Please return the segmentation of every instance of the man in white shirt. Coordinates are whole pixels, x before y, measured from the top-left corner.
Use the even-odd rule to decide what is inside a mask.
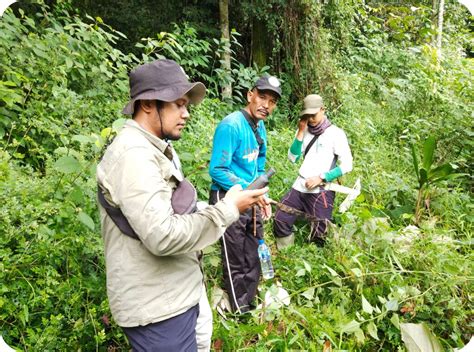
[[[325,190],[321,187],[324,182],[330,182],[352,170],[352,154],[345,134],[343,130],[333,125],[327,118],[322,98],[318,95],[310,94],[304,100],[304,108],[300,115],[301,116],[295,138],[288,152],[290,162],[297,162],[302,155],[304,159],[301,165],[298,176],[289,192],[282,198],[281,203],[304,212],[320,220],[312,223],[310,240],[321,246],[324,245],[324,241],[327,225],[332,218],[333,205],[335,196],[335,192]],[[278,209],[275,215],[274,222],[274,232],[279,249],[294,243],[293,226],[297,216]]]

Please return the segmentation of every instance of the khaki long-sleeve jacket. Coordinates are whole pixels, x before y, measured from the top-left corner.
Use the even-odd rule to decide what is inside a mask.
[[[198,303],[202,291],[203,279],[196,253],[217,241],[221,237],[227,226],[238,219],[239,213],[235,205],[223,201],[192,214],[184,215],[175,215],[171,206],[171,196],[177,180],[182,178],[179,159],[172,149],[173,157],[171,161],[164,153],[169,144],[144,130],[134,120],[128,120],[124,127],[106,151],[97,169],[97,181],[110,205],[119,207],[141,240],[136,240],[123,234],[99,204],[105,252],[107,285],[107,290],[110,307],[115,320],[121,327],[132,327],[160,321],[179,315]]]

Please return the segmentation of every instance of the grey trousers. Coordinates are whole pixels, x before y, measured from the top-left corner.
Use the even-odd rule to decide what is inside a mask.
[[[323,191],[319,193],[303,193],[291,188],[289,192],[282,198],[281,203],[311,215],[322,220],[312,224],[310,239],[317,244],[323,244],[328,223],[332,218],[332,214],[335,196],[335,192],[331,191]],[[297,216],[278,209],[275,214],[273,225],[273,232],[276,237],[283,237],[290,236],[293,232],[293,226],[297,218]]]

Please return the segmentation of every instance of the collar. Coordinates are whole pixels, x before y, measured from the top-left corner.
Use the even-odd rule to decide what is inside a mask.
[[[136,121],[132,119],[128,119],[125,124],[123,128],[130,128],[138,130],[142,135],[160,151],[170,160],[174,159],[173,158],[173,148],[171,144],[152,134],[140,126]]]
[[[256,123],[252,117],[250,115],[245,109],[241,109],[240,111],[247,121],[251,128],[255,136],[257,142],[259,146],[260,147],[264,142],[258,132],[258,122]]]

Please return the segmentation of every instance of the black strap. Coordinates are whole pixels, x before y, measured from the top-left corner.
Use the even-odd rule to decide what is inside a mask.
[[[124,234],[139,241],[138,235],[135,232],[122,212],[120,208],[116,208],[109,204],[105,198],[103,191],[99,185],[98,187],[97,194],[99,202],[106,211],[113,221],[123,234]],[[102,150],[102,155],[100,156],[100,160],[102,159],[108,146],[112,143],[113,139],[114,138],[110,138],[104,146]]]
[[[250,126],[251,127],[256,139],[259,146],[259,149],[264,143],[264,142],[260,135],[259,135],[257,127],[258,127],[254,120],[253,120],[249,114],[245,109],[241,109],[240,112],[243,114]]]
[[[129,223],[127,219],[120,209],[112,206],[106,200],[102,189],[98,185],[98,199],[100,203],[107,213],[123,234],[124,234],[139,241],[139,238]]]
[[[98,199],[100,203],[104,208],[113,221],[122,233],[136,240],[140,241],[140,239],[133,229],[130,225],[127,219],[122,212],[120,208],[116,208],[110,205],[106,200],[102,189],[98,185]],[[201,271],[204,275],[204,273],[202,266],[201,261],[203,255],[203,251],[197,251],[196,255],[198,259]],[[192,210],[188,209],[186,213],[191,213],[197,210],[195,206]],[[187,180],[183,180],[188,183],[193,187]],[[179,184],[186,184],[184,181]],[[193,193],[196,193],[195,188]]]
[[[184,178],[182,183],[178,181],[178,185],[172,195],[172,206],[176,214],[189,214],[196,211],[197,193],[193,185]],[[114,207],[108,203],[100,186],[99,185],[97,193],[99,202],[113,221],[123,234],[135,239],[140,240],[120,208]],[[172,150],[172,146],[168,144],[163,153],[168,159],[174,163]],[[190,195],[191,199],[186,196],[186,192]],[[177,207],[173,207],[174,202]]]
[[[315,135],[310,142],[306,148],[304,153],[303,156],[305,157],[307,153],[308,153],[310,149],[316,141],[318,138],[319,137]]]
[[[172,193],[171,203],[174,213],[182,215],[194,213],[197,209],[196,205],[197,203],[197,193],[195,188],[185,177],[177,186]],[[108,203],[100,186],[98,186],[98,200],[121,232],[130,237],[139,240],[139,238],[131,226],[120,208],[114,207]]]
[[[133,229],[127,219],[123,213],[120,208],[116,208],[109,204],[105,198],[103,191],[99,185],[97,193],[99,202],[106,211],[116,225],[122,233],[128,236],[137,240],[140,240],[138,236]],[[172,147],[168,144],[163,153],[169,160],[173,161]],[[111,139],[107,146],[111,143],[112,139]],[[104,154],[106,148],[104,146]],[[102,154],[101,160],[103,156]]]

